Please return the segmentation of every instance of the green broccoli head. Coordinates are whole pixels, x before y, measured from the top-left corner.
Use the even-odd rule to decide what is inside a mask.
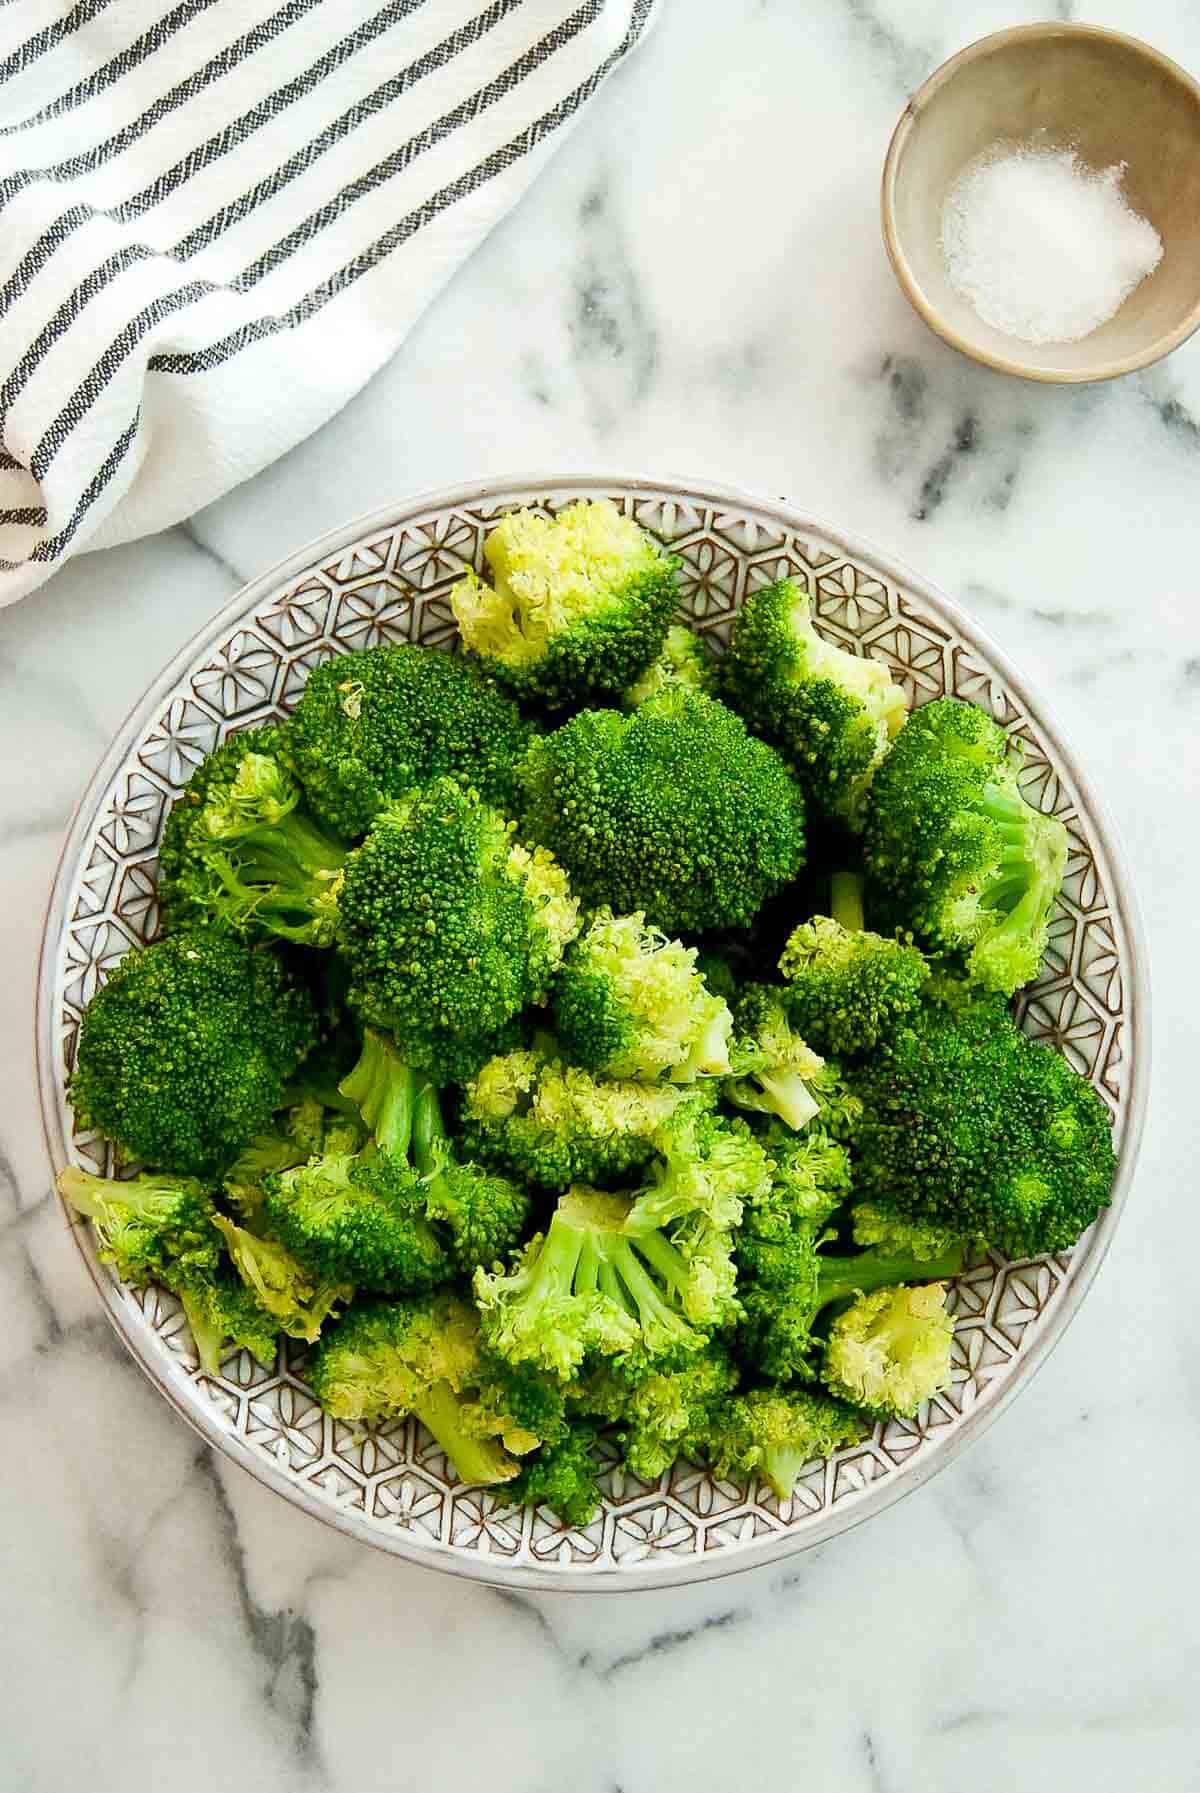
[[[577,1186],[560,1199],[545,1235],[537,1235],[516,1258],[509,1273],[476,1273],[475,1290],[488,1343],[499,1355],[514,1363],[530,1362],[569,1380],[590,1353],[647,1362],[701,1349],[709,1333],[730,1321],[735,1310],[733,1265],[728,1237],[711,1229],[672,1238],[663,1232],[627,1229],[632,1205],[627,1198]]]
[[[858,827],[871,779],[904,721],[907,700],[880,661],[860,656],[821,637],[814,626],[810,596],[790,577],[749,594],[736,618],[730,647],[721,664],[722,695],[759,732],[776,743],[795,767],[808,793],[824,812]]]
[[[643,672],[661,649],[676,602],[675,572],[678,563],[608,500],[570,503],[552,520],[531,509],[505,515],[487,537],[484,552],[492,583],[468,570],[450,592],[450,602],[466,647],[507,687],[521,697],[540,699],[553,708],[578,703],[595,694],[620,692]]]
[[[746,1220],[746,1231],[763,1240],[786,1237],[794,1226],[821,1228],[849,1197],[851,1185],[850,1155],[846,1147],[814,1122],[799,1134],[773,1121],[762,1137],[763,1149],[769,1154],[770,1174],[767,1190],[751,1202],[752,1212]]]
[[[316,1039],[316,1018],[312,1000],[268,948],[253,949],[213,928],[178,933],[127,955],[86,1007],[69,1092],[79,1125],[98,1127],[124,1155],[181,1175],[218,1176],[256,1134],[266,1131],[289,1078]]]
[[[313,1343],[336,1307],[352,1300],[355,1291],[352,1284],[313,1276],[283,1244],[251,1231],[218,1212],[213,1221],[225,1242],[232,1264],[260,1307],[266,1310],[286,1335]]]
[[[523,1007],[540,999],[577,927],[577,907],[561,870],[545,850],[530,851],[512,841],[512,826],[449,778],[440,778],[402,804],[380,811],[365,842],[348,859],[341,896],[341,942],[351,970],[350,1004],[372,1025],[390,1030],[411,1063],[444,1081],[472,1075],[494,1047],[498,1035]]]
[[[696,1218],[721,1230],[737,1226],[745,1205],[762,1201],[770,1191],[774,1161],[743,1120],[729,1120],[693,1103],[678,1108],[656,1133],[657,1155],[650,1167],[650,1179],[635,1197],[628,1225],[631,1230],[660,1228]]]
[[[922,707],[908,720],[872,788],[864,840],[873,901],[880,911],[940,951],[963,955],[971,978],[983,988],[1010,994],[1036,977],[1046,945],[1049,919],[1064,876],[1068,842],[1062,822],[1027,805],[1019,790],[1020,755],[997,724],[976,706],[946,697]]]
[[[514,767],[534,732],[510,698],[476,667],[437,649],[398,643],[331,658],[313,668],[291,722],[290,747],[313,810],[325,825],[347,840],[365,835],[379,809],[443,775],[475,790],[485,803],[510,814],[515,796]]]
[[[916,1218],[900,1216],[884,1202],[863,1200],[852,1203],[849,1214],[854,1241],[859,1246],[876,1248],[889,1255],[910,1254],[922,1262],[933,1262],[961,1247],[968,1259],[984,1249],[985,1242],[974,1235]]]
[[[741,720],[720,703],[684,686],[671,686],[627,716],[612,710],[587,710],[533,744],[519,770],[525,796],[524,827],[558,857],[582,902],[594,908],[607,903],[618,913],[642,913],[649,924],[671,934],[748,926],[767,897],[796,875],[804,859],[803,793],[774,749],[749,737]]]
[[[838,1449],[857,1442],[867,1430],[859,1416],[836,1400],[814,1393],[760,1389],[734,1396],[714,1410],[702,1441],[716,1478],[747,1482],[757,1476],[767,1483],[780,1501],[790,1498],[805,1468],[814,1461],[832,1456]]]
[[[985,1240],[1012,1257],[1068,1249],[1108,1203],[1115,1162],[1108,1111],[1092,1086],[1051,1046],[1029,1040],[1013,1022],[1000,998],[980,999],[956,1011],[928,1004],[862,1067],[855,1083],[865,1111],[855,1141],[855,1192],[899,1216]]]
[[[303,945],[329,946],[335,935],[343,847],[322,832],[303,806],[301,789],[293,773],[288,729],[272,726],[233,735],[198,768],[169,814],[159,854],[158,897],[165,930],[174,933],[182,925],[211,923],[251,939],[277,937]]]
[[[603,1363],[585,1375],[574,1392],[575,1405],[616,1427],[624,1464],[634,1475],[647,1482],[657,1481],[679,1456],[694,1453],[708,1435],[713,1413],[738,1384],[737,1368],[725,1347],[713,1339],[702,1350],[688,1354],[680,1363],[660,1367],[617,1360]]]
[[[219,1376],[223,1356],[229,1351],[246,1349],[267,1369],[275,1367],[279,1326],[278,1320],[259,1303],[250,1288],[224,1262],[214,1270],[192,1275],[179,1288],[180,1300],[193,1337],[200,1366],[209,1376]]]
[[[101,1260],[113,1265],[122,1280],[138,1287],[154,1280],[174,1289],[192,1274],[213,1271],[220,1258],[220,1244],[214,1225],[216,1214],[207,1185],[193,1178],[149,1171],[128,1180],[109,1179],[69,1165],[57,1176],[57,1189],[71,1207],[91,1221]]]
[[[515,1504],[547,1508],[573,1530],[586,1528],[598,1514],[601,1502],[597,1463],[593,1453],[597,1431],[584,1422],[576,1421],[571,1424],[564,1435],[552,1444],[544,1445],[523,1464],[520,1474],[507,1491]]]
[[[616,1183],[645,1166],[655,1153],[658,1131],[679,1111],[698,1112],[712,1106],[713,1086],[605,1081],[536,1051],[522,1049],[492,1058],[466,1087],[460,1127],[462,1149],[469,1158],[520,1177],[539,1188],[560,1192],[573,1182]]]
[[[700,635],[684,624],[672,624],[668,631],[661,651],[631,687],[621,694],[622,707],[632,709],[658,695],[667,687],[680,684],[713,697],[719,696],[719,674],[718,663]]]
[[[318,1401],[334,1418],[369,1426],[412,1413],[424,1424],[462,1482],[487,1485],[512,1481],[519,1473],[520,1465],[505,1443],[527,1450],[536,1442],[507,1413],[496,1411],[490,1398],[487,1365],[481,1353],[478,1319],[468,1304],[452,1293],[446,1291],[392,1301],[358,1304],[324,1334],[312,1354],[308,1377]]]
[[[821,1378],[831,1394],[879,1418],[914,1418],[923,1402],[950,1385],[954,1324],[945,1307],[945,1285],[936,1283],[915,1287],[885,1287],[859,1297],[833,1319],[823,1353]]]
[[[475,1269],[493,1267],[517,1245],[526,1230],[531,1204],[526,1188],[475,1163],[456,1161],[446,1135],[438,1094],[428,1083],[417,1096],[413,1130],[413,1160],[421,1181],[421,1197],[425,1214],[443,1238],[459,1272],[469,1276]]]
[[[722,1075],[730,1070],[728,1048],[733,1019],[724,999],[709,992],[696,966],[697,952],[647,926],[643,914],[618,917],[602,907],[567,953],[554,988],[554,1013],[559,1038],[573,1063],[612,1078],[689,1082],[701,1075]]]
[[[847,928],[836,918],[817,916],[792,931],[778,966],[788,985],[784,1000],[791,1023],[818,1051],[850,1056],[871,1050],[879,1039],[915,1010],[930,971],[923,954],[909,942],[864,930]]]
[[[734,1005],[734,1038],[731,1050],[732,1076],[724,1081],[723,1092],[726,1100],[748,1111],[776,1116],[789,1127],[797,1131],[818,1115],[821,1106],[809,1085],[826,1064],[791,1024],[786,1006],[786,992],[778,987],[759,984],[744,984]]]
[[[452,1278],[454,1266],[445,1248],[425,1216],[420,1180],[406,1161],[372,1147],[358,1155],[331,1154],[265,1179],[263,1215],[273,1235],[312,1273],[327,1283],[348,1284],[374,1293],[422,1292]]]

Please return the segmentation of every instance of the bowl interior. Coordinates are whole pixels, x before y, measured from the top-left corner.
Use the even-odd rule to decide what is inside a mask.
[[[1137,41],[1085,27],[1021,27],[973,45],[938,71],[912,101],[894,137],[884,183],[885,232],[900,280],[928,323],[964,351],[995,366],[1049,380],[1102,379],[1155,359],[1181,341],[1200,321],[1200,92],[1182,70]],[[946,196],[967,163],[994,146],[1030,141],[1073,150],[1095,170],[1124,164],[1123,190],[1130,205],[1156,227],[1165,248],[1161,262],[1109,321],[1078,343],[1033,345],[1021,342],[984,323],[950,283],[941,246],[941,219]]]

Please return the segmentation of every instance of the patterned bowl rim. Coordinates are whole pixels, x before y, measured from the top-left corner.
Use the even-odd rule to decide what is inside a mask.
[[[1107,872],[1106,887],[1125,942],[1121,962],[1130,1049],[1125,1056],[1127,1080],[1122,1144],[1110,1206],[1089,1236],[1087,1253],[1073,1259],[1065,1287],[1000,1391],[956,1420],[944,1439],[845,1507],[838,1506],[797,1530],[761,1536],[741,1546],[641,1566],[562,1572],[409,1539],[401,1530],[384,1532],[361,1515],[323,1501],[309,1486],[254,1452],[245,1439],[224,1429],[216,1409],[183,1397],[165,1374],[158,1343],[120,1298],[120,1287],[94,1258],[64,1202],[61,1209],[110,1322],[147,1378],[200,1436],[254,1478],[315,1518],[362,1542],[424,1567],[495,1585],[550,1592],[641,1591],[721,1578],[779,1561],[849,1530],[913,1492],[953,1461],[994,1422],[1047,1359],[1077,1312],[1107,1252],[1132,1182],[1144,1127],[1150,1068],[1149,988],[1142,923],[1124,855],[1108,811],[1039,700],[1002,650],[951,598],[869,540],[829,526],[780,497],[703,479],[588,470],[574,474],[518,474],[428,490],[384,505],[314,539],[242,586],[185,644],[127,713],[74,810],[58,862],[47,908],[38,966],[35,1051],[44,1137],[55,1174],[69,1162],[55,1068],[55,966],[72,879],[99,802],[141,731],[150,723],[173,687],[226,630],[282,584],[374,531],[395,527],[416,513],[492,503],[519,494],[554,496],[619,490],[768,513],[798,535],[815,534],[907,591],[981,653],[1035,722],[1052,760],[1069,773]]]

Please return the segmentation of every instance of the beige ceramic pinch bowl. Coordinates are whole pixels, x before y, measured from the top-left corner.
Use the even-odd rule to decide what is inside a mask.
[[[958,350],[994,369],[1045,382],[1102,381],[1150,364],[1173,350],[1200,326],[1200,87],[1183,69],[1149,46],[1125,35],[1086,25],[1044,23],[1017,27],[979,40],[942,65],[910,100],[895,130],[884,167],[881,200],[885,244],[901,287],[927,324]],[[1099,169],[1125,164],[1123,190],[1130,205],[1153,224],[1164,243],[1163,259],[1110,320],[1079,342],[1028,345],[987,325],[950,283],[940,242],[944,198],[967,163],[995,145],[1014,145],[1034,138],[1047,146],[1074,149],[1086,165]]]

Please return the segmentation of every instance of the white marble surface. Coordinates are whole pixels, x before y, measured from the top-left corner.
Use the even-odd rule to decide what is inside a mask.
[[[653,41],[612,84],[526,202],[443,295],[392,365],[317,438],[191,523],[140,545],[82,559],[0,620],[0,1583],[0,1788],[23,1793],[154,1785],[189,1793],[492,1787],[495,1793],[719,1793],[757,1781],[845,1793],[1200,1789],[1197,1316],[1200,1003],[1195,906],[1200,688],[1200,339],[1158,370],[1097,391],[1034,390],[973,369],[925,333],[894,288],[878,237],[875,188],[888,134],[907,92],[942,56],[982,32],[1038,15],[1014,0],[670,0]],[[307,1520],[201,1449],[125,1358],[102,1318],[49,1190],[31,1069],[32,997],[42,908],[68,812],[110,733],[157,668],[239,583],[317,532],[409,490],[481,474],[599,464],[709,475],[773,491],[874,538],[961,597],[1040,686],[1114,812],[1135,870],[1154,960],[1156,1065],[1148,1137],[1127,1217],[1093,1292],[1048,1367],[980,1443],[912,1499],[787,1568],[663,1594],[516,1598],[413,1569],[356,1546]],[[1200,70],[1200,12],[1171,0],[1099,0],[1088,18],[1136,31]]]

